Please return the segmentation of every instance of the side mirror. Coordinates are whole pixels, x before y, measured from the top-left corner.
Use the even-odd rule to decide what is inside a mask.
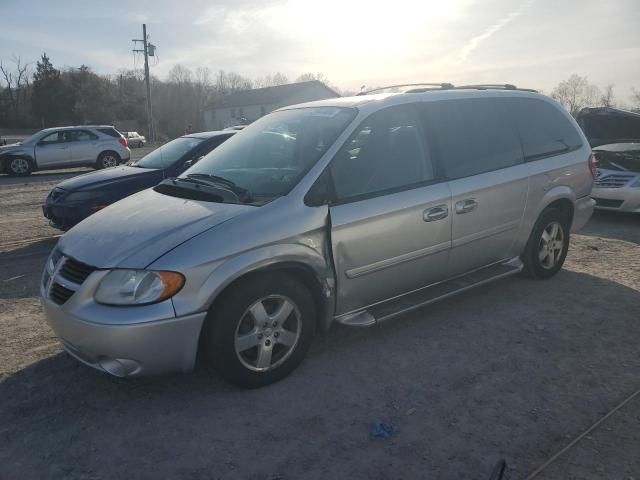
[[[311,188],[306,195],[304,200],[307,206],[318,206],[330,204],[332,200],[331,188],[329,184],[328,175],[326,171]]]
[[[201,157],[191,159],[187,161],[183,164],[183,170],[186,170],[195,164],[203,158],[205,156],[199,156]]]

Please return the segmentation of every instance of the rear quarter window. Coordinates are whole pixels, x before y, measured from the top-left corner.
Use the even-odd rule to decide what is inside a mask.
[[[522,163],[522,149],[516,132],[502,104],[494,98],[449,100],[430,102],[425,105],[429,131],[437,147],[438,155],[443,165],[446,177],[452,179],[466,177],[511,166]]]
[[[577,149],[582,146],[582,140],[576,129],[560,110],[547,102],[532,98],[505,98],[503,101],[518,130],[521,139],[525,160],[529,161]]]
[[[116,138],[120,138],[121,134],[114,128],[97,128],[96,130],[102,133],[110,136]]]

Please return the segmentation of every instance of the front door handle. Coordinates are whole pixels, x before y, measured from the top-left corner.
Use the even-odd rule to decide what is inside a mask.
[[[443,204],[444,205],[439,205],[428,209],[423,212],[423,218],[425,222],[430,222],[435,221],[446,218],[448,215],[448,206]]]
[[[455,206],[455,210],[457,214],[462,214],[470,212],[474,210],[478,207],[478,202],[474,199],[467,199],[456,202]]]

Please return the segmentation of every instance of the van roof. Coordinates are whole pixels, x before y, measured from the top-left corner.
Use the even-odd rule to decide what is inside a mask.
[[[373,102],[387,105],[406,103],[408,97],[417,99],[427,99],[436,101],[447,99],[481,98],[490,97],[522,97],[550,99],[534,90],[522,89],[516,89],[492,88],[483,86],[482,88],[472,87],[459,87],[451,89],[431,89],[418,91],[368,94],[313,101],[281,108],[280,110],[311,107],[359,107]]]

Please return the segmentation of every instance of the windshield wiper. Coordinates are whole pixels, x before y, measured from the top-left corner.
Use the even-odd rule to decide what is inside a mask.
[[[189,180],[208,185],[222,184],[237,194],[240,200],[245,203],[251,202],[253,199],[250,191],[238,186],[232,181],[223,177],[211,174],[197,173],[188,174],[183,180]]]

